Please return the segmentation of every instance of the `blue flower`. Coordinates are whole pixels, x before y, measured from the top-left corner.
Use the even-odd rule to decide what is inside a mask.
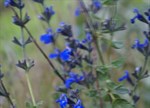
[[[79,7],[77,7],[75,11],[75,16],[79,16],[81,13],[81,11]]]
[[[64,36],[71,37],[73,36],[72,31],[71,25],[68,25],[63,22],[61,22],[60,25],[59,29],[58,27],[56,31]]]
[[[68,103],[68,100],[66,94],[62,94],[59,99],[56,100],[57,103],[59,103],[61,108],[66,108]]]
[[[41,14],[43,15],[38,16],[39,18],[40,19],[44,21],[49,22],[49,21],[54,14],[55,14],[55,11],[54,11],[52,6],[48,7],[47,7],[43,10],[45,11]]]
[[[135,23],[135,20],[138,19],[140,21],[148,24],[148,22],[144,17],[144,16],[140,14],[138,9],[135,8],[133,11],[135,13],[136,13],[135,17],[130,20],[132,22],[130,23]]]
[[[102,6],[101,2],[100,2],[97,0],[93,0],[91,6],[92,11],[95,13],[96,13],[100,10]]]
[[[121,77],[117,80],[119,81],[122,81],[129,78],[129,72],[127,71],[125,71],[125,74]]]
[[[40,36],[40,41],[44,43],[45,44],[53,43],[54,41],[54,33],[53,35],[51,28],[47,33]]]
[[[86,34],[86,38],[81,41],[84,43],[91,43],[92,42],[92,38],[91,33],[87,32]]]
[[[60,58],[64,61],[69,61],[70,60],[70,56],[71,52],[69,49],[64,49],[60,54]]]
[[[131,78],[130,77],[129,72],[127,70],[123,72],[126,73],[121,77],[117,80],[120,82],[124,80],[127,80],[133,87],[134,85],[134,84]]]
[[[71,50],[66,48],[67,49],[64,49],[61,53],[60,51],[56,49],[55,52],[56,53],[51,53],[49,56],[49,58],[55,59],[53,58],[59,58],[63,61],[68,61],[72,58],[70,58],[71,54],[70,56],[71,52]]]
[[[75,104],[73,108],[84,108],[84,106],[82,104],[81,100],[78,100],[76,104]]]
[[[66,79],[65,84],[66,88],[71,88],[71,84],[74,83],[79,83],[79,82],[84,80],[84,76],[79,76],[78,74],[71,72],[69,73],[69,77],[70,78]]]
[[[14,7],[18,7],[16,8],[21,9],[24,7],[24,4],[21,2],[16,3],[14,0],[5,0],[4,5],[6,7],[10,6],[10,5]]]
[[[140,52],[145,56],[150,55],[149,47],[150,47],[148,39],[146,38],[143,44],[142,45],[138,39],[135,40],[135,44],[131,47],[134,49],[136,49]]]

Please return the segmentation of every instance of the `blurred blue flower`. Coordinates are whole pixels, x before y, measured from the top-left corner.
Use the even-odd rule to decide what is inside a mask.
[[[57,104],[58,102],[61,108],[66,108],[68,103],[68,100],[66,94],[62,94],[59,99],[56,100]]]
[[[54,59],[55,58],[59,58],[63,61],[69,61],[70,59],[71,50],[66,48],[67,49],[64,49],[61,53],[59,50],[55,50],[55,53],[51,53],[49,56],[49,58]]]
[[[117,80],[120,82],[124,80],[127,80],[133,87],[134,85],[134,84],[131,78],[130,79],[130,75],[128,71],[127,70],[123,72],[126,73],[121,77]]]
[[[86,34],[86,38],[81,41],[84,43],[91,43],[92,42],[92,38],[91,33],[87,32]]]
[[[132,11],[136,14],[131,20],[130,19],[131,23],[135,23],[135,20],[138,19],[140,21],[148,24],[148,22],[144,17],[144,16],[140,14],[138,9],[136,8]]]
[[[40,41],[44,43],[45,44],[53,43],[54,41],[54,34],[53,34],[51,29],[49,29],[49,31],[47,33],[40,36]]]
[[[19,1],[17,4],[14,0],[5,0],[4,5],[6,7],[8,7],[10,5],[14,7],[18,7],[16,8],[21,9],[25,6],[24,5],[22,2],[23,1]]]
[[[76,104],[75,104],[73,108],[84,108],[84,106],[82,104],[81,100],[78,100]]]
[[[79,82],[84,80],[84,76],[80,76],[77,74],[73,72],[71,72],[69,73],[69,77],[70,78],[66,79],[65,84],[66,88],[70,88],[72,83],[79,83]]]
[[[150,55],[149,47],[150,47],[148,39],[147,40],[147,37],[142,45],[138,39],[135,40],[135,44],[133,44],[132,48],[135,49],[136,49],[140,52],[145,56]]]
[[[73,36],[72,31],[71,25],[68,25],[63,22],[62,22],[58,25],[60,25],[59,29],[58,27],[56,31],[57,32],[63,35],[63,36],[72,37]]]
[[[96,0],[92,0],[91,8],[94,13],[96,13],[101,9],[102,5],[100,1]]]
[[[120,81],[122,81],[128,79],[129,77],[129,72],[127,71],[125,71],[125,74],[117,80]]]
[[[79,16],[81,13],[81,11],[79,7],[77,7],[75,11],[75,16]]]
[[[41,13],[43,14],[38,16],[39,19],[44,21],[49,22],[49,21],[51,18],[55,13],[55,11],[54,11],[52,6],[48,7],[45,8],[43,13]]]

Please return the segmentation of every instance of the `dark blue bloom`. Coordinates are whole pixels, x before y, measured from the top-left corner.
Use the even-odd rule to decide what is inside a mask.
[[[65,84],[66,88],[71,88],[71,84],[74,83],[79,83],[79,82],[84,80],[84,76],[79,76],[78,74],[71,72],[69,74],[69,78],[66,79]]]
[[[59,58],[63,61],[68,61],[72,58],[70,58],[71,50],[66,48],[67,49],[64,49],[61,53],[59,50],[55,50],[55,53],[51,53],[49,56],[49,58],[53,58],[51,59],[55,58]]]
[[[84,108],[84,106],[82,104],[81,100],[78,100],[76,104],[75,104],[73,108]]]
[[[4,5],[6,7],[11,6],[16,7],[20,9],[21,9],[25,6],[24,5],[20,0],[17,4],[14,0],[5,0]]]
[[[75,16],[79,16],[81,13],[81,11],[79,7],[77,7],[75,11]]]
[[[122,81],[128,79],[129,77],[129,72],[127,71],[125,71],[125,74],[117,80],[120,81]]]
[[[150,47],[148,39],[146,38],[143,44],[142,45],[138,39],[135,40],[135,44],[131,47],[135,49],[136,49],[140,52],[145,56],[150,55],[149,47]]]
[[[133,87],[134,85],[134,84],[131,78],[130,79],[130,75],[128,71],[127,70],[123,72],[126,73],[121,77],[117,80],[120,82],[124,80],[127,80]]]
[[[43,13],[41,13],[43,14],[38,16],[39,19],[44,21],[49,22],[49,21],[51,18],[55,13],[55,11],[54,11],[52,6],[48,7],[45,8]]]
[[[53,35],[51,28],[47,33],[40,36],[40,41],[44,43],[45,44],[53,43],[54,41],[54,33]]]
[[[73,36],[72,31],[71,25],[68,25],[63,22],[61,22],[60,25],[59,29],[58,27],[56,31],[64,36],[71,37]]]
[[[130,20],[132,22],[130,23],[135,23],[135,21],[136,19],[140,20],[140,21],[148,24],[148,22],[144,17],[144,16],[140,14],[138,9],[134,9],[133,12],[136,13],[135,17]]]
[[[70,56],[71,52],[69,49],[64,49],[60,54],[60,58],[64,61],[69,61],[70,60]]]
[[[87,32],[86,34],[86,38],[81,41],[84,43],[91,43],[92,42],[92,38],[91,33]]]
[[[102,5],[100,1],[96,0],[92,0],[91,9],[94,13],[96,13],[101,9]]]
[[[57,103],[59,103],[61,108],[67,108],[68,100],[66,94],[62,94],[59,99],[56,100]]]

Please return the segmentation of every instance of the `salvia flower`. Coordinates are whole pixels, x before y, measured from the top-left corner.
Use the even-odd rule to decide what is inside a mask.
[[[148,24],[148,22],[142,14],[140,14],[138,9],[136,8],[132,11],[136,14],[131,20],[130,19],[131,23],[135,23],[135,20],[138,19],[138,20],[147,24]]]
[[[63,22],[61,22],[60,25],[59,29],[58,27],[56,31],[64,36],[71,37],[73,36],[71,25],[68,25]]]
[[[86,38],[82,40],[82,43],[91,43],[92,41],[92,37],[91,33],[87,32],[86,34]]]
[[[68,100],[66,94],[62,94],[59,99],[56,100],[57,104],[58,102],[61,108],[66,108],[68,103]]]
[[[54,41],[54,36],[55,36],[53,32],[52,33],[52,29],[50,29],[47,31],[48,32],[40,36],[40,41],[44,43],[45,44],[53,43]]]
[[[41,13],[43,14],[39,16],[39,19],[44,21],[49,22],[51,18],[55,13],[55,11],[54,11],[52,6],[48,7],[45,8],[43,13]]]
[[[76,104],[75,104],[73,108],[84,108],[84,106],[82,104],[81,100],[78,100]]]
[[[102,7],[102,5],[100,1],[96,0],[92,0],[91,9],[93,13],[97,13]]]
[[[124,80],[127,80],[130,84],[134,86],[134,84],[131,78],[130,79],[130,75],[128,71],[127,70],[123,72],[126,73],[121,77],[117,80],[120,82]]]
[[[61,59],[63,61],[70,61],[71,57],[70,53],[71,55],[71,50],[67,48],[62,51],[60,51],[56,49],[55,52],[50,54],[49,57],[50,58],[52,59],[57,58]]]
[[[21,9],[25,6],[24,5],[21,0],[17,0],[19,1],[17,2],[13,0],[5,0],[4,5],[6,7],[11,6],[19,8],[17,9]]]
[[[71,88],[71,85],[74,83],[79,83],[84,80],[84,76],[81,76],[73,72],[70,72],[69,74],[69,78],[66,79],[65,84],[66,88]]]
[[[75,10],[75,14],[74,12],[75,16],[79,16],[81,14],[81,10],[78,6]]]
[[[139,43],[141,42],[137,39],[136,38],[135,43],[132,47],[134,49],[136,49],[140,52],[145,56],[146,56],[150,55],[150,48],[149,50],[150,45],[148,44],[150,44],[148,40],[149,39],[145,39],[144,43]]]

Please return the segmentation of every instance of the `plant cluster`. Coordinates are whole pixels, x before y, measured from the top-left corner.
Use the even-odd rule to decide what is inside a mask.
[[[135,16],[131,19],[131,23],[133,23],[137,20],[147,25],[147,30],[143,32],[145,39],[144,43],[140,43],[140,42],[137,38],[132,47],[142,54],[145,57],[144,64],[135,68],[135,69],[131,74],[126,70],[123,76],[118,77],[118,82],[113,81],[111,77],[112,70],[119,68],[124,62],[124,58],[119,58],[116,60],[111,60],[111,52],[116,50],[123,48],[122,42],[113,40],[115,32],[126,30],[125,23],[118,23],[117,14],[117,6],[118,0],[89,0],[89,3],[85,4],[84,0],[78,0],[78,5],[75,11],[75,17],[83,17],[84,21],[84,34],[82,39],[75,37],[72,29],[72,25],[62,21],[61,20],[59,26],[55,31],[52,26],[50,22],[52,18],[56,13],[52,6],[46,6],[45,1],[43,0],[32,0],[39,4],[43,8],[43,12],[37,17],[41,20],[48,25],[44,33],[40,35],[39,39],[43,44],[53,46],[53,52],[46,54],[34,37],[26,25],[30,21],[30,17],[27,13],[23,14],[24,9],[25,5],[22,0],[5,0],[4,5],[12,10],[14,14],[12,18],[14,24],[20,27],[21,33],[21,39],[14,37],[12,41],[22,49],[22,60],[18,60],[16,66],[24,70],[25,72],[27,82],[32,101],[31,103],[27,103],[26,107],[29,108],[40,108],[40,107],[35,98],[30,81],[29,76],[30,69],[34,66],[34,60],[30,59],[29,58],[26,53],[26,47],[29,43],[33,43],[38,49],[48,63],[51,67],[54,73],[61,79],[62,83],[56,87],[56,93],[58,94],[56,102],[61,108],[86,108],[84,102],[84,97],[88,97],[88,100],[92,100],[93,105],[89,107],[98,108],[107,108],[111,105],[112,108],[136,108],[137,103],[140,98],[140,94],[137,93],[137,89],[141,80],[142,80],[150,76],[146,67],[150,53],[150,9],[144,13],[144,15],[140,13],[138,9],[134,9]],[[96,14],[101,12],[104,5],[106,6],[113,5],[115,10],[113,15],[106,19],[102,19],[101,17]],[[2,81],[3,75],[0,70],[0,95],[6,97],[11,104],[12,108],[16,108],[15,104],[12,101]],[[64,45],[64,49],[59,48],[57,44],[60,37],[64,39],[65,43]],[[121,82],[125,80],[132,86],[128,87],[124,86]],[[128,95],[128,99],[123,97],[124,93]],[[109,39],[104,36],[109,34],[110,38]],[[57,61],[57,65],[54,65],[54,60]],[[25,37],[25,31],[28,35],[28,37]],[[102,45],[102,44],[104,44],[104,49]],[[129,98],[132,101],[128,101]]]

